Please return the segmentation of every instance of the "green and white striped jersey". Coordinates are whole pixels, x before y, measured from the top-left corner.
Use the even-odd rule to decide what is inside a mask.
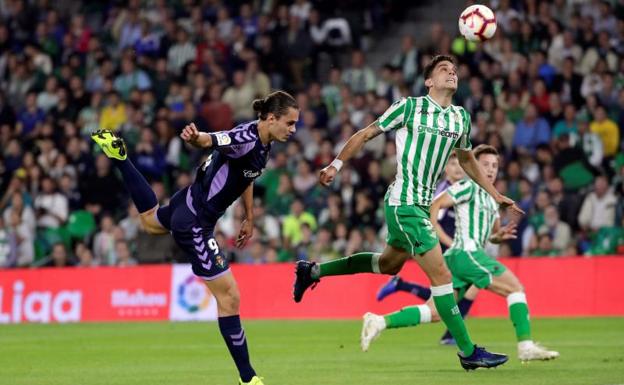
[[[468,251],[474,251],[477,249],[483,249],[490,236],[492,229],[497,218],[499,218],[499,206],[495,200],[482,188],[469,178],[452,184],[446,191],[450,196],[454,203],[455,215],[455,225],[456,225],[452,248]]]
[[[443,108],[428,95],[423,97],[410,97],[399,100],[389,107],[378,120],[378,126],[384,131],[397,130],[395,139],[397,151],[397,172],[395,180],[389,187],[387,195],[388,202],[390,206],[413,205],[430,206],[433,200],[437,181],[442,172],[453,149],[457,148],[467,150],[471,149],[470,136],[471,127],[469,114],[461,107],[452,105]]]

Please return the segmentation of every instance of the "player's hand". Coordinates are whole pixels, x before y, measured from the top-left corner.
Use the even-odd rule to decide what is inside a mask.
[[[189,123],[191,124],[186,125],[183,130],[180,136],[184,141],[192,145],[197,147],[201,147],[200,143],[199,142],[199,132],[197,128],[194,123]]]
[[[246,219],[242,221],[240,231],[235,243],[236,247],[240,249],[244,248],[249,240],[253,234],[253,221],[249,221]]]
[[[500,228],[496,235],[497,238],[501,241],[516,239],[517,239],[517,225],[515,222],[511,222],[508,224]]]
[[[513,220],[517,223],[521,217],[525,215],[524,211],[518,207],[512,199],[503,195],[499,195],[497,202],[501,208],[506,209],[511,209],[511,216]]]
[[[319,183],[326,187],[330,185],[334,179],[337,173],[337,169],[334,166],[330,165],[321,170],[319,176]]]

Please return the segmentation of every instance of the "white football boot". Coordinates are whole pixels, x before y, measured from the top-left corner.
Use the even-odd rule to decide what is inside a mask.
[[[532,341],[523,341],[518,344],[518,358],[523,362],[535,360],[549,360],[557,358],[560,354],[556,351],[552,351],[547,349]]]
[[[379,337],[379,336],[384,329],[386,329],[386,325],[384,317],[377,315],[373,313],[367,312],[363,317],[363,325],[361,335],[361,347],[362,351],[366,352],[369,348],[372,341]]]

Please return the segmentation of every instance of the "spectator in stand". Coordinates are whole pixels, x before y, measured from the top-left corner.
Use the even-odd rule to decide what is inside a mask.
[[[536,145],[549,143],[550,139],[550,128],[546,120],[540,117],[537,112],[537,108],[531,104],[527,107],[523,120],[517,124],[513,141],[513,145],[517,151],[533,154],[537,146]]]
[[[614,226],[615,222],[615,218],[617,201],[616,197],[610,188],[607,176],[601,175],[595,179],[593,191],[586,196],[583,202],[578,218],[579,225],[584,231],[592,233],[597,231],[601,228]]]
[[[251,107],[252,102],[255,98],[254,89],[251,83],[245,76],[245,72],[241,70],[236,70],[233,75],[233,85],[226,89],[222,100],[232,107],[234,121],[237,123],[250,120],[254,118],[253,111]]]
[[[349,88],[354,93],[364,93],[370,91],[375,91],[376,87],[376,76],[372,69],[366,65],[365,57],[363,52],[359,50],[355,50],[352,54],[351,59],[351,66],[344,71],[342,75],[342,80]]]
[[[543,234],[547,233],[551,236],[553,248],[559,250],[566,250],[570,245],[572,238],[571,228],[567,223],[563,222],[559,219],[559,214],[556,207],[553,205],[545,207],[544,214],[544,223],[537,231],[538,234]]]
[[[37,223],[37,228],[50,228],[52,229],[61,227],[68,220],[69,210],[68,197],[61,194],[57,189],[56,182],[49,176],[44,176],[41,182],[42,190],[35,199],[34,206],[38,216]]]
[[[35,214],[32,208],[25,205],[22,195],[18,190],[11,193],[10,206],[4,210],[3,217],[5,225],[8,229],[9,234],[14,237],[17,247],[16,252],[16,256],[14,265],[18,267],[24,267],[30,265],[34,260],[34,237],[36,233],[36,219]]]
[[[299,198],[295,198],[290,207],[290,213],[284,217],[282,229],[283,243],[286,247],[297,245],[300,243],[303,237],[302,224],[306,223],[313,232],[317,228],[316,219],[311,213],[304,211],[304,206],[302,200]]]
[[[620,131],[616,123],[608,117],[605,107],[600,105],[596,108],[595,119],[590,124],[590,131],[599,136],[603,144],[604,152],[604,159],[605,163],[611,160],[620,149]],[[603,164],[608,168],[609,164]]]

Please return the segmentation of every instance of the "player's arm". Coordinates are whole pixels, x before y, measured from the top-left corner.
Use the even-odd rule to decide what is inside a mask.
[[[512,222],[505,226],[501,226],[500,219],[496,219],[492,231],[489,241],[490,240],[491,243],[498,244],[503,242],[507,240],[516,239],[517,237],[517,227],[516,223]]]
[[[446,233],[438,221],[438,217],[440,209],[453,207],[454,201],[450,194],[445,192],[438,195],[434,200],[430,208],[430,220],[439,238],[441,243],[450,248],[453,242],[453,238]]]
[[[511,207],[516,215],[524,215],[524,211],[515,205],[515,202],[511,199],[499,193],[491,182],[486,177],[481,170],[480,166],[471,150],[457,148],[456,151],[458,160],[461,166],[468,176],[493,197],[498,204],[503,208]]]
[[[185,126],[180,136],[184,141],[196,147],[201,148],[208,148],[212,147],[213,142],[210,134],[203,132],[199,132],[197,128],[193,122]]]
[[[351,159],[355,154],[359,153],[365,144],[382,133],[402,127],[407,108],[407,99],[403,98],[394,103],[380,116],[378,120],[351,136],[344,147],[330,165],[321,170],[319,178],[322,185],[328,186],[342,167],[343,163]]]
[[[250,183],[241,196],[243,203],[245,211],[245,218],[242,222],[240,231],[238,236],[236,240],[236,247],[243,248],[247,244],[248,240],[252,237],[253,233],[254,220],[253,209],[253,183]]]
[[[343,163],[348,161],[355,155],[360,152],[366,143],[384,132],[378,125],[376,120],[365,128],[360,130],[351,136],[341,151],[331,164],[324,168],[320,172],[320,183],[327,187],[332,182],[335,176],[342,167]]]
[[[244,155],[253,148],[253,143],[258,139],[255,133],[245,130],[225,131],[210,133],[199,132],[194,124],[192,123],[185,127],[181,135],[182,139],[193,146],[206,149],[212,148],[229,157],[237,158]]]

